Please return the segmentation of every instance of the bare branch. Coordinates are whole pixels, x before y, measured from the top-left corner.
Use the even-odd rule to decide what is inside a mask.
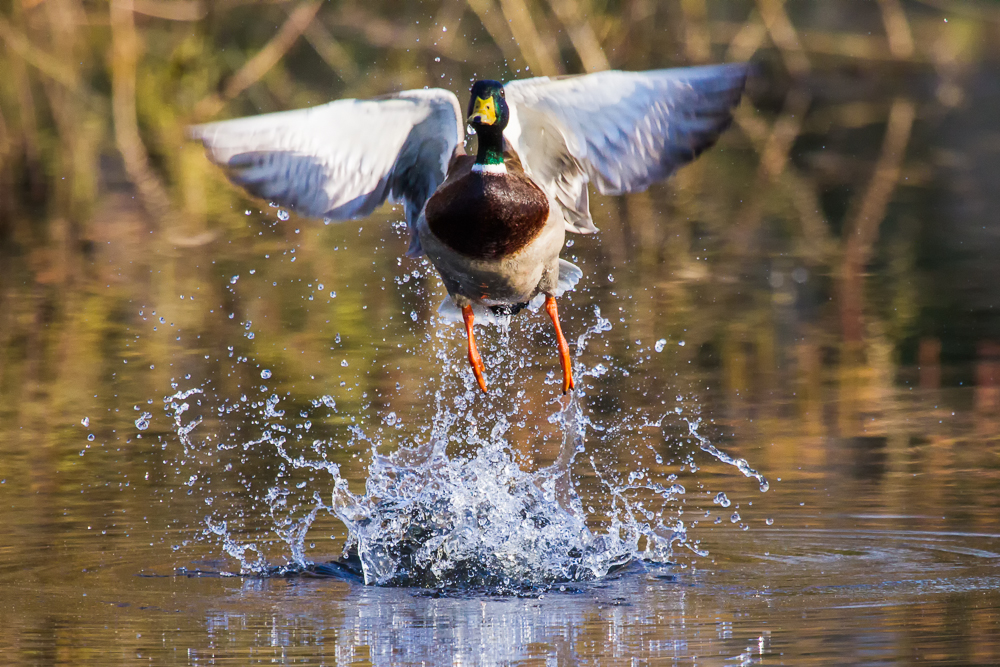
[[[110,0],[110,19],[112,31],[112,107],[116,142],[123,159],[127,175],[137,189],[145,207],[150,214],[162,221],[170,216],[172,207],[167,192],[157,176],[150,167],[148,153],[139,133],[136,109],[136,80],[139,40],[135,27],[132,0]]]
[[[265,75],[285,54],[306,29],[317,13],[321,5],[320,0],[307,0],[299,4],[272,39],[240,68],[227,82],[221,95],[212,95],[201,100],[195,107],[195,118],[206,118],[216,115],[227,101],[234,98]]]
[[[579,56],[585,71],[590,72],[602,71],[610,69],[610,64],[591,25],[582,14],[579,0],[549,0],[549,3],[558,19],[565,27],[576,52]]]
[[[809,60],[798,37],[796,30],[785,10],[784,0],[757,0],[757,5],[761,15],[775,45],[781,52],[787,68],[791,74],[797,76],[807,73],[811,67]]]
[[[550,51],[550,44],[541,38],[526,4],[524,0],[500,0],[502,10],[509,23],[511,31],[529,65],[537,74],[545,76],[553,76],[564,73],[561,66]]]
[[[205,17],[207,13],[205,6],[198,0],[134,0],[133,10],[138,13],[157,18],[175,21],[198,21]]]
[[[469,0],[469,4],[500,50],[506,60],[512,65],[519,59],[528,62],[523,54],[520,46],[514,38],[509,25],[500,14],[491,0]]]
[[[63,64],[59,59],[32,45],[26,36],[9,23],[4,16],[0,14],[0,37],[8,46],[11,50],[44,74],[75,92],[78,88],[78,82],[74,72]]]
[[[863,312],[863,271],[871,256],[873,247],[878,237],[878,231],[898,182],[902,163],[908,145],[915,116],[915,107],[912,101],[905,99],[897,99],[890,110],[888,123],[879,158],[868,186],[857,207],[847,216],[845,226],[845,244],[840,283],[840,311],[843,334],[848,343],[862,342],[864,333]]]
[[[912,33],[906,14],[901,5],[899,0],[879,0],[878,2],[885,26],[890,50],[895,58],[902,60],[907,60],[913,56],[915,49]]]

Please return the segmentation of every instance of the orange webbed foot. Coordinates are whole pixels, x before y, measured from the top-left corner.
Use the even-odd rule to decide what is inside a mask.
[[[545,308],[553,324],[557,338],[557,342],[563,373],[563,393],[565,394],[574,389],[575,385],[572,375],[572,364],[569,352],[568,343],[562,332],[558,316],[558,312],[555,298],[547,294],[545,302]]]
[[[483,393],[487,393],[487,388],[483,373],[485,368],[480,356],[476,345],[473,331],[474,315],[471,305],[465,305],[462,310],[468,341],[468,356],[474,375],[479,386]]]

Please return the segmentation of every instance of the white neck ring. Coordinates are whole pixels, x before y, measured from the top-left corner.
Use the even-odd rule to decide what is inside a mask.
[[[472,171],[476,173],[487,174],[508,174],[507,167],[503,164],[481,164],[475,163],[472,167]]]

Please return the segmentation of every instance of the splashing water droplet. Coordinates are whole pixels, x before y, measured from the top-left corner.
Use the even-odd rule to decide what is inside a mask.
[[[89,417],[85,417],[81,420],[81,424],[85,427],[89,427],[90,422]]]
[[[289,212],[283,209],[279,209],[277,213],[278,218],[283,221],[287,221],[290,217]]]
[[[150,425],[150,419],[152,418],[152,414],[148,412],[143,412],[141,416],[135,420],[135,424],[136,428],[142,431],[147,430]]]
[[[667,341],[666,339],[660,339],[655,343],[654,348],[657,353],[661,353],[665,348]]]
[[[268,379],[270,378],[272,374],[270,370],[266,369],[265,369],[260,372],[260,377],[264,379]]]
[[[89,434],[87,438],[88,441],[92,441],[91,442],[95,440],[95,435],[93,434]]]
[[[774,519],[769,517],[765,521],[766,525],[770,526],[774,524]]]
[[[234,284],[238,281],[240,276],[238,275],[233,275],[230,280],[230,284]]]
[[[724,492],[720,492],[713,498],[713,503],[718,504],[725,508],[730,507],[731,503],[727,496]]]

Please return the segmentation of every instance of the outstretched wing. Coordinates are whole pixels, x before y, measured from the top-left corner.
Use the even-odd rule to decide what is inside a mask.
[[[609,71],[567,78],[536,78],[505,83],[506,101],[513,111],[505,135],[521,158],[527,173],[560,203],[568,230],[583,233],[595,231],[589,212],[586,183],[592,181],[604,195],[640,191],[662,179],[715,143],[732,119],[732,110],[739,102],[749,70],[747,63],[638,72]]]
[[[461,110],[454,94],[443,89],[410,90],[373,100],[344,99],[316,107],[198,125],[189,129],[189,136],[202,141],[211,160],[225,168],[231,181],[257,196],[291,208],[304,215],[342,220],[364,217],[387,200],[403,204],[411,235],[410,255],[421,254],[415,231],[415,223],[427,199],[444,179],[449,160],[462,140]]]

